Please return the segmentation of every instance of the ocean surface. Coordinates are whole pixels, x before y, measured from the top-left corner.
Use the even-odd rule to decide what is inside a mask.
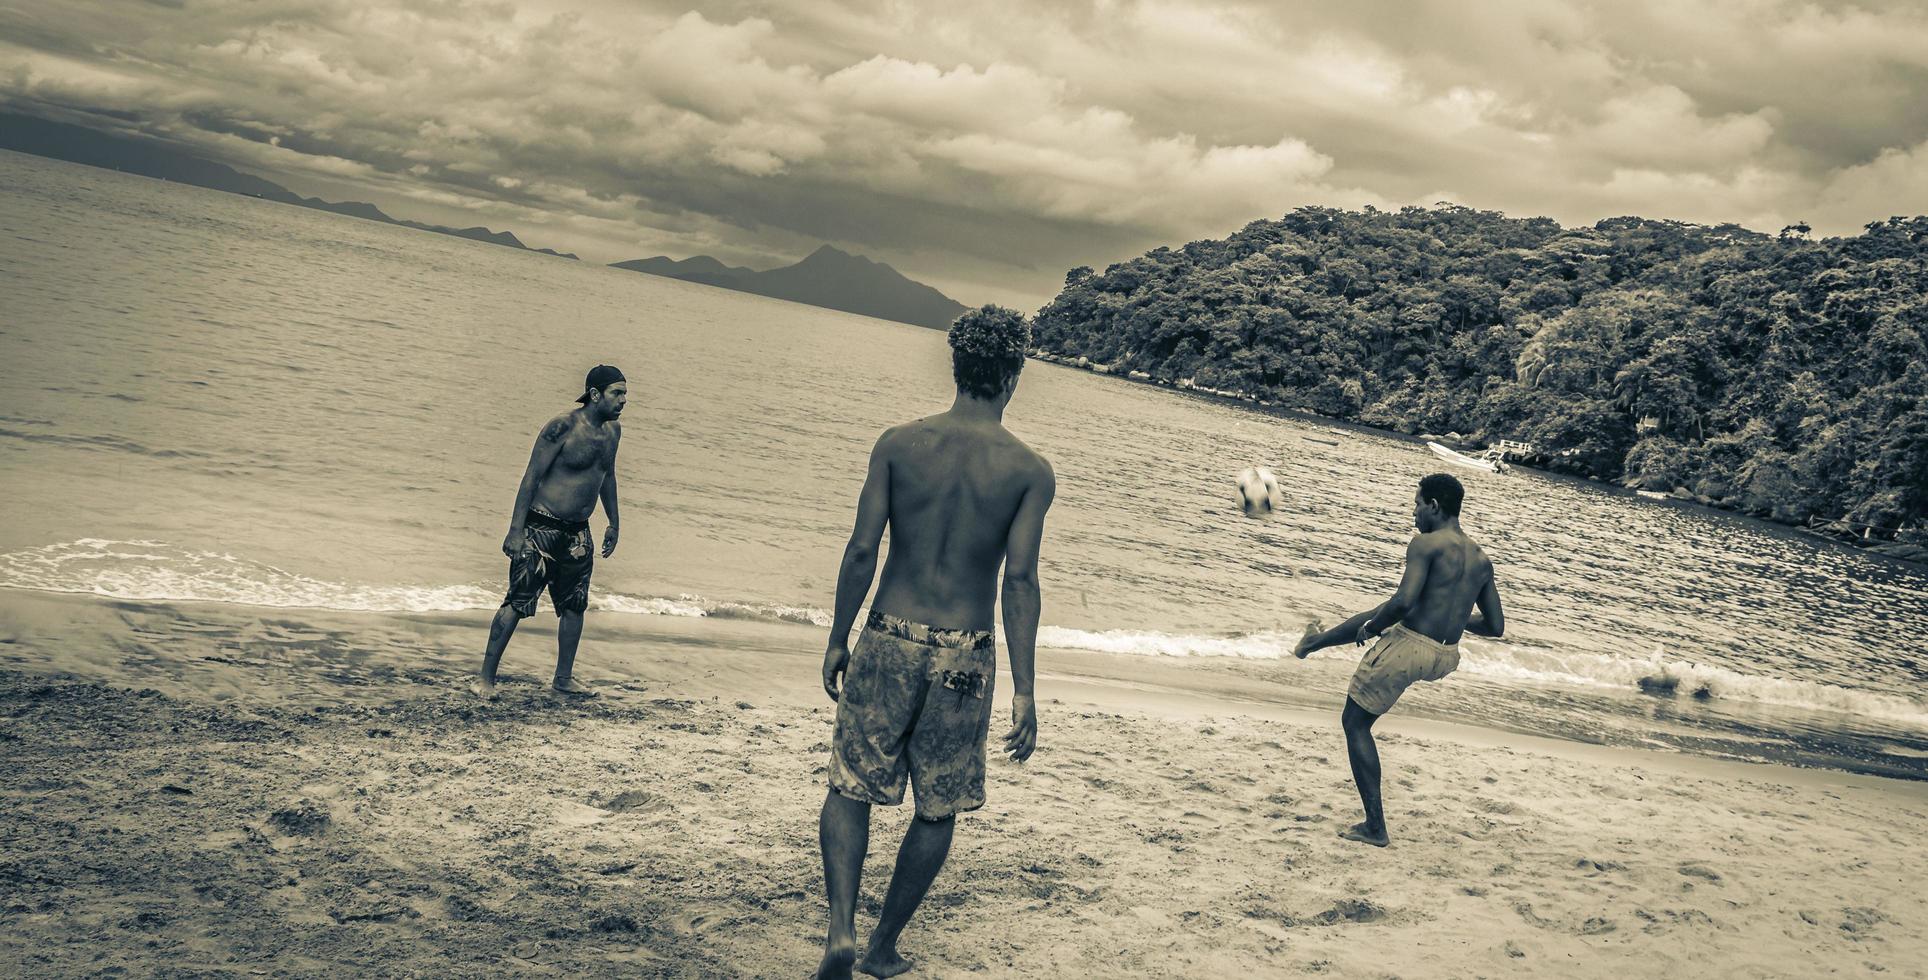
[[[507,567],[499,548],[528,449],[543,421],[568,408],[589,365],[615,362],[631,380],[619,472],[624,539],[595,572],[594,615],[749,617],[798,623],[799,647],[818,651],[869,448],[881,428],[949,405],[948,349],[940,332],[0,151],[0,498],[0,588],[352,610],[493,610]],[[1556,737],[1928,778],[1928,570],[1756,522],[1522,470],[1500,476],[1458,469],[1468,489],[1463,525],[1496,560],[1509,630],[1505,641],[1466,640],[1460,673],[1409,693],[1401,711]],[[1042,671],[1056,648],[1185,660],[1207,670],[1236,662],[1254,697],[1325,705],[1358,654],[1348,646],[1299,663],[1289,653],[1308,618],[1331,622],[1384,600],[1397,584],[1415,480],[1443,465],[1414,442],[1283,418],[1191,395],[1033,362],[1026,369],[1006,424],[1055,462],[1061,488],[1045,532]],[[1255,462],[1273,467],[1286,490],[1282,515],[1247,521],[1235,505],[1234,474]]]

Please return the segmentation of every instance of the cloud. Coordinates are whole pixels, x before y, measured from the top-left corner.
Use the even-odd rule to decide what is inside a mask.
[[[966,63],[947,70],[926,62],[914,62],[879,55],[831,74],[823,80],[822,91],[828,103],[901,125],[947,131],[999,132],[1059,111],[1064,97],[1065,82],[1021,66],[993,65],[981,71]]]
[[[178,6],[76,0],[0,9],[0,102],[40,113],[138,128],[313,193],[361,197],[433,220],[543,223],[556,245],[600,260],[706,251],[748,265],[789,261],[825,240],[875,256],[969,301],[1043,302],[1073,264],[1101,265],[1157,245],[1222,233],[1303,204],[1396,206],[1444,199],[1575,223],[1629,213],[1763,227],[1803,218],[1825,233],[1851,232],[1878,216],[1928,211],[1928,11],[1898,0],[1826,8],[1795,0],[1493,0],[1363,0],[1347,5],[1279,5],[1261,0],[1104,0],[923,5],[873,0],[823,0],[804,6],[721,0],[697,10],[645,0],[202,0]]]
[[[1746,114],[1729,114],[1712,120],[1704,117],[1688,94],[1670,85],[1654,85],[1607,99],[1600,109],[1597,121],[1577,127],[1568,139],[1571,146],[1587,152],[1588,157],[1609,163],[1677,167],[1735,166],[1751,163],[1774,135],[1768,109]]]
[[[1857,216],[1865,222],[1881,221],[1894,216],[1910,216],[1922,213],[1924,202],[1928,202],[1928,139],[1907,149],[1889,148],[1867,163],[1844,168],[1832,175],[1817,197],[1820,211],[1852,220]]]

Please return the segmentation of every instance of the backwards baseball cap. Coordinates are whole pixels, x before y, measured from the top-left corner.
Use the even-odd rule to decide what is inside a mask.
[[[599,364],[588,372],[584,385],[584,393],[575,400],[581,403],[589,403],[591,391],[599,391],[614,383],[627,381],[620,369],[610,365]]]

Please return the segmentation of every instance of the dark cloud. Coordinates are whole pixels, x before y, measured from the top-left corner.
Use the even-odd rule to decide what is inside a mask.
[[[616,0],[418,0],[374,5],[346,0],[208,0],[140,5],[86,0],[0,9],[0,101],[141,130],[314,193],[354,196],[427,220],[504,225],[596,260],[706,252],[737,263],[775,265],[827,241],[878,257],[965,300],[1035,305],[1055,291],[1064,270],[1228,230],[1302,204],[1394,206],[1447,200],[1577,223],[1627,213],[1774,228],[1799,218],[1833,234],[1889,214],[1928,212],[1928,14],[1901,0],[1852,6],[1759,0],[1584,2],[1573,0],[1369,0],[1343,5],[1142,2],[905,4],[893,0],[741,1],[687,8]]]

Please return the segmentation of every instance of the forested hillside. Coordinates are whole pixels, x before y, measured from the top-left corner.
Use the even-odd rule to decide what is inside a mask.
[[[1789,522],[1846,521],[1879,537],[1917,537],[1928,503],[1928,217],[1890,219],[1853,238],[1811,240],[1805,225],[1768,236],[1733,225],[1710,227],[1629,217],[1568,230],[1548,220],[1446,206],[1386,212],[1304,208],[1277,220],[1257,220],[1228,238],[1159,249],[1096,273],[1081,266],[1035,320],[1038,348],[1171,382],[1243,392],[1290,407],[1406,432],[1465,432],[1478,442],[1510,438],[1534,442],[1550,468],[1666,491],[1680,488],[1728,506]]]

